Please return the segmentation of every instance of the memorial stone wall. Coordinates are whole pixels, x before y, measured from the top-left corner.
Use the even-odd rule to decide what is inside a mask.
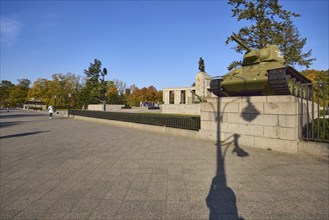
[[[295,153],[297,152],[299,136],[299,115],[301,110],[300,103],[297,97],[291,96],[255,96],[253,97],[233,97],[209,98],[207,103],[201,103],[201,124],[200,137],[206,139],[215,141],[219,140],[224,143],[231,143],[240,146],[248,146],[284,152]]]

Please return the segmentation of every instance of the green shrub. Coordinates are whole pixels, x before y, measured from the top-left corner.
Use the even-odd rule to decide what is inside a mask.
[[[320,119],[318,119],[314,119],[309,125],[310,133],[311,135],[314,131],[314,138],[317,138],[319,134],[320,140],[329,140],[329,119],[318,118]],[[325,127],[323,129],[323,123],[325,119]],[[313,123],[313,127],[312,125]]]
[[[329,110],[320,110],[320,116],[323,116],[325,113],[325,115],[329,115]]]

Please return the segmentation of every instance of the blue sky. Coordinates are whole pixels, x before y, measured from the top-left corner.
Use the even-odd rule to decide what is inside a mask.
[[[119,79],[129,85],[134,84],[139,88],[152,85],[159,89],[170,87],[190,86],[195,80],[195,76],[198,71],[198,61],[200,56],[205,60],[206,72],[212,76],[222,75],[228,72],[227,67],[231,61],[241,59],[242,55],[235,52],[232,48],[234,44],[225,45],[225,40],[233,32],[237,32],[245,23],[237,22],[236,18],[232,18],[231,7],[224,0],[202,1],[54,1],[1,1],[1,80],[9,80],[17,84],[17,79],[27,78],[33,81],[39,78],[51,79],[51,75],[55,73],[72,73],[84,76],[83,72],[95,58],[100,60],[108,70],[107,80]],[[307,38],[307,43],[304,48],[305,52],[312,49],[312,56],[317,59],[310,68],[320,70],[328,70],[328,14],[329,8],[327,0],[278,1],[284,8],[302,14],[293,21],[302,36]],[[297,66],[296,69],[301,70],[306,69]]]

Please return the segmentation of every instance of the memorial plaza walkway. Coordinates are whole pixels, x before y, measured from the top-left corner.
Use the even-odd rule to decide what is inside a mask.
[[[51,121],[46,113],[13,110],[9,112],[1,111],[1,132],[0,219],[158,219],[329,219],[329,172],[328,161],[306,156],[299,156],[258,149],[241,147],[235,142],[220,145],[207,141],[149,132],[141,130],[89,122],[65,117],[54,117]]]

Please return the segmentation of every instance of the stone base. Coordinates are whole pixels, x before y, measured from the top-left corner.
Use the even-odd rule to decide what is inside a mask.
[[[233,143],[239,146],[248,146],[265,149],[269,149],[282,152],[296,153],[298,150],[299,113],[300,104],[298,98],[291,96],[256,96],[254,97],[233,97],[209,98],[207,103],[201,103],[201,124],[200,137],[205,139],[217,141],[219,137],[221,142]]]

